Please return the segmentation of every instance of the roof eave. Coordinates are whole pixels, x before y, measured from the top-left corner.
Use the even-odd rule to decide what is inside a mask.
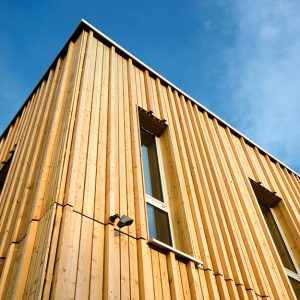
[[[245,141],[252,146],[258,148],[258,150],[264,154],[268,155],[271,159],[277,162],[284,167],[289,171],[300,177],[300,175],[294,170],[286,165],[278,159],[263,148],[247,137],[211,111],[192,97],[183,91],[175,85],[162,76],[140,60],[111,39],[84,19],[81,19],[78,25],[66,43],[59,52],[58,54],[40,80],[20,109],[1,135],[0,138],[1,139],[6,136],[10,127],[21,113],[23,109],[26,105],[29,100],[35,92],[41,83],[49,73],[51,69],[56,63],[59,57],[60,57],[67,51],[69,43],[77,38],[83,30],[92,30],[96,37],[114,47],[125,56],[130,57],[133,61],[149,71],[151,73],[159,78],[168,85],[173,88],[188,99],[195,104],[201,109],[205,111],[212,117],[216,118],[222,125],[227,127],[235,134],[240,137],[244,138]]]

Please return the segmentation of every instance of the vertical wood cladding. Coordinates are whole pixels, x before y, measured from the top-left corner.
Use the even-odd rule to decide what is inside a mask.
[[[249,177],[280,197],[276,215],[283,223],[283,228],[296,260],[300,265],[300,178],[228,127],[145,68],[113,46],[100,40],[93,30],[82,30],[76,39],[69,41],[66,51],[58,57],[1,139],[0,144],[0,162],[4,165],[14,147],[13,158],[0,197],[0,299],[7,299],[244,299],[259,299],[266,296],[272,299],[294,299],[294,295],[263,217]],[[186,252],[203,262],[203,266],[196,266],[192,261],[182,261],[172,252],[163,252],[149,246],[139,132],[138,106],[167,122],[166,133],[161,136],[162,156],[166,162],[165,175],[170,195],[169,201],[175,201],[170,213],[179,222],[177,231],[182,235],[177,244]],[[125,214],[136,220],[130,227],[120,228],[110,223],[108,217],[114,213]]]

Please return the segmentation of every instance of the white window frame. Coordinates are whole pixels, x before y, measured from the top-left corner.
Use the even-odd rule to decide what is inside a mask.
[[[171,237],[172,247],[176,247],[175,242],[172,223],[171,215],[169,211],[168,196],[167,190],[166,187],[166,181],[164,173],[164,168],[161,150],[160,141],[158,137],[149,132],[151,134],[155,137],[155,143],[158,162],[158,166],[161,184],[163,198],[163,202],[149,195],[148,195],[145,190],[145,196],[146,204],[148,203],[152,205],[156,208],[161,210],[167,213],[169,223],[170,233]],[[148,132],[147,130],[140,126],[140,130],[144,130]],[[147,220],[147,224],[149,224],[148,219],[148,215],[146,212]],[[150,238],[149,233],[149,229],[148,232],[148,241]],[[142,160],[142,166],[143,164],[143,158]],[[144,174],[144,169],[143,171],[143,176]]]
[[[284,267],[286,275],[300,282],[300,269],[295,258],[294,257],[291,249],[283,231],[280,225],[280,223],[274,211],[273,212],[274,208],[269,208],[272,215],[278,228],[278,229],[283,240],[287,249],[291,259],[297,272],[298,273],[296,273],[285,267]]]

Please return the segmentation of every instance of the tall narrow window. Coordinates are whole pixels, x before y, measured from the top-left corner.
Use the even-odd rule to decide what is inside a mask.
[[[147,212],[149,233],[149,237],[160,241],[171,246],[173,245],[172,234],[170,223],[170,219],[167,194],[163,174],[163,165],[159,141],[159,136],[166,127],[165,123],[154,117],[154,116],[139,108],[140,124],[141,124],[140,131],[143,168],[146,199]]]
[[[281,199],[273,193],[269,191],[263,187],[259,184],[251,180],[251,183],[257,198],[263,215],[279,255],[281,259],[287,275],[298,299],[300,299],[300,270],[295,259],[284,234],[274,212],[277,207],[278,203]]]
[[[156,137],[142,128],[141,129],[141,134],[142,154],[145,186],[147,209],[149,233],[150,238],[154,238],[172,246],[172,242],[168,210],[167,200],[163,192],[161,170],[158,153],[158,142]]]
[[[14,151],[16,146],[14,146],[14,147],[9,153],[8,157],[5,161],[0,164],[0,196],[3,189],[5,182],[12,160]]]

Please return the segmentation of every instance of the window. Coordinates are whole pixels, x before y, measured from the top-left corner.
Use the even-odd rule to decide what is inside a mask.
[[[151,114],[140,108],[139,107],[140,129],[142,160],[144,177],[145,193],[149,233],[149,237],[156,239],[173,247],[174,242],[172,236],[172,230],[170,224],[170,218],[166,186],[164,177],[162,157],[161,153],[159,137],[166,127],[165,121],[162,121],[158,119]]]
[[[257,198],[263,215],[279,255],[281,259],[287,275],[298,299],[300,299],[300,270],[290,248],[284,233],[281,227],[279,222],[276,217],[275,211],[278,207],[277,208],[278,204],[281,199],[273,193],[269,191],[259,184],[251,180],[251,183]]]
[[[167,197],[162,182],[161,159],[159,159],[159,142],[157,137],[141,128],[141,136],[142,156],[144,175],[145,190],[146,194],[147,210],[149,233],[150,238],[154,238],[171,246],[172,246],[172,241],[171,232],[168,209]]]
[[[5,182],[12,160],[14,151],[16,146],[14,146],[14,148],[10,151],[7,159],[5,160],[7,161],[2,162],[0,166],[0,196],[3,189]]]
[[[182,256],[199,258],[198,253],[195,253],[187,217],[187,209],[180,186],[180,180],[175,159],[170,132],[167,127],[166,121],[158,119],[152,113],[138,107],[139,114],[141,145],[141,155],[145,192],[146,210],[148,225],[148,233],[149,239],[148,244],[156,248],[163,248],[165,252],[171,249]]]

